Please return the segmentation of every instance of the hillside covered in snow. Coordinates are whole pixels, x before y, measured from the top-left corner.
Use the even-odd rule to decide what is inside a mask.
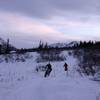
[[[60,48],[67,47],[73,47],[75,45],[79,44],[79,41],[75,41],[69,42],[68,41],[65,43],[55,43],[48,46],[52,47],[56,47]]]
[[[92,78],[92,76],[86,76],[82,73],[80,73],[79,68],[79,61],[74,55],[73,57],[72,51],[63,51],[59,53],[64,57],[64,59],[60,61],[50,61],[50,62],[52,66],[52,71],[50,75],[50,76],[45,78],[44,75],[45,71],[41,70],[39,70],[37,71],[36,69],[42,66],[47,66],[45,65],[49,62],[48,61],[44,61],[38,62],[37,59],[40,55],[40,54],[35,52],[33,53],[29,53],[23,56],[22,54],[18,59],[18,55],[13,54],[12,57],[8,55],[9,58],[13,58],[12,59],[5,61],[3,61],[6,57],[2,55],[0,55],[0,56],[2,59],[2,63],[0,63],[0,100],[100,100],[100,85],[97,81],[93,81]],[[63,66],[65,62],[68,64],[68,73],[65,72]],[[12,61],[15,60],[16,58],[16,61]],[[25,60],[24,58],[25,56]]]

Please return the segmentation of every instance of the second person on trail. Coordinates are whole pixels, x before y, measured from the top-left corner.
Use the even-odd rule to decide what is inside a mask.
[[[66,62],[64,65],[64,70],[67,71],[68,71],[68,64]]]
[[[65,61],[64,67],[63,65],[65,71],[67,72],[67,76],[68,74],[68,65]]]
[[[46,65],[46,71],[44,77],[45,77],[49,76],[52,70],[52,67],[50,63]]]

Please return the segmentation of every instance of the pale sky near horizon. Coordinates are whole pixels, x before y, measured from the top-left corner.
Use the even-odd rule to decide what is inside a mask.
[[[0,0],[0,37],[5,39],[10,38],[11,43],[18,47],[31,47],[36,44],[38,44],[40,40],[45,41],[50,43],[57,42],[61,42],[79,40],[94,40],[99,41],[100,39],[100,0]]]

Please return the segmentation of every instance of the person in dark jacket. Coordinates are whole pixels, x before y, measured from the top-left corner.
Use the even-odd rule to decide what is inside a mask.
[[[64,70],[67,74],[68,76],[68,65],[65,61],[64,67],[63,65],[64,69]]]
[[[46,71],[44,77],[45,77],[49,76],[52,70],[52,65],[50,63],[46,65]]]
[[[64,68],[65,69],[63,70],[68,71],[68,65],[65,61]]]

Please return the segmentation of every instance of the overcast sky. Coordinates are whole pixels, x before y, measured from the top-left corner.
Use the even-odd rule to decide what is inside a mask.
[[[0,0],[0,37],[1,37],[5,39],[10,38],[12,44],[13,44],[18,47],[31,47],[34,45],[38,44],[38,43],[40,40],[49,42],[50,43],[57,42],[59,41],[60,42],[72,40],[100,40],[100,0]]]

